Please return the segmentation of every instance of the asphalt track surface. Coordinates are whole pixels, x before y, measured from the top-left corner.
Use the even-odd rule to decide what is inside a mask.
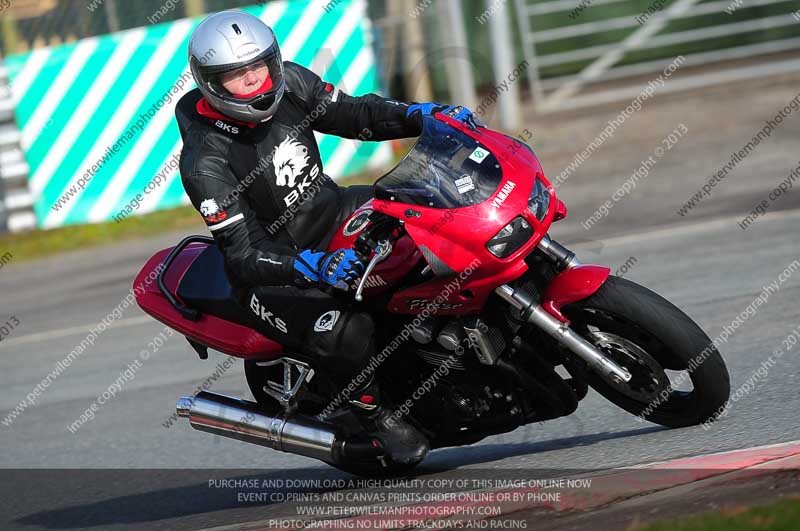
[[[168,428],[164,426],[179,396],[192,393],[226,357],[213,351],[209,359],[201,362],[182,338],[175,334],[136,371],[135,377],[73,434],[68,428],[164,328],[133,306],[9,425],[0,425],[0,467],[7,469],[40,469],[37,488],[30,473],[3,471],[3,515],[11,521],[2,528],[39,529],[197,529],[261,519],[291,510],[277,505],[239,503],[206,487],[210,477],[247,477],[252,470],[273,478],[336,478],[349,477],[310,459],[280,453],[192,430],[184,420]],[[795,91],[779,85],[740,112],[754,115],[751,120],[719,128],[725,135],[714,135],[710,115],[674,112],[675,99],[653,104],[607,147],[621,162],[615,167],[604,166],[599,153],[596,174],[590,160],[558,192],[571,208],[569,218],[553,228],[551,235],[574,248],[582,260],[617,267],[628,262],[625,277],[649,287],[681,307],[714,338],[800,255],[797,230],[800,219],[798,193],[792,189],[744,231],[736,223],[796,166],[800,118],[795,115],[690,214],[681,218],[675,212],[761,125]],[[749,380],[754,388],[734,404],[729,415],[706,431],[701,427],[670,430],[637,420],[591,392],[574,415],[487,439],[469,447],[433,451],[418,470],[427,477],[446,477],[465,470],[528,469],[532,475],[557,474],[567,470],[606,469],[679,457],[800,439],[797,354],[800,346],[786,353],[763,377],[752,377],[799,323],[800,270],[795,270],[756,312],[741,323],[721,350],[729,368],[734,392]],[[3,418],[124,298],[139,267],[156,250],[176,242],[179,233],[73,253],[38,261],[8,264],[0,271],[1,321],[16,317],[20,324],[0,344],[1,411]],[[691,136],[664,157],[632,195],[622,200],[603,221],[587,232],[579,224],[639,166],[638,160],[684,119]],[[212,385],[215,392],[248,397],[241,363],[236,363]],[[69,487],[69,473],[52,469],[104,469],[95,489]],[[697,99],[712,107],[718,98],[705,94]],[[242,469],[218,473],[195,469]],[[115,469],[142,469],[138,474]]]

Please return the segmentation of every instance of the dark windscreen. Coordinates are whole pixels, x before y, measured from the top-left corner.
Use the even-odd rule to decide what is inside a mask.
[[[488,199],[497,189],[502,179],[502,171],[494,154],[467,135],[432,117],[425,117],[422,133],[414,146],[398,165],[375,183],[375,198],[437,208],[454,208],[475,205]]]

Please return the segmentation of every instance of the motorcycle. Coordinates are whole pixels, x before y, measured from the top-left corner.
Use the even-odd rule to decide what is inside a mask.
[[[401,162],[374,183],[374,198],[355,210],[336,231],[328,249],[354,248],[368,265],[354,292],[341,292],[354,306],[375,316],[377,352],[360,376],[375,375],[396,411],[428,437],[431,448],[467,445],[524,425],[572,415],[590,387],[620,408],[647,421],[670,427],[690,426],[713,420],[730,395],[729,375],[718,349],[689,316],[661,296],[631,281],[611,275],[608,267],[580,263],[574,253],[547,235],[552,224],[566,217],[567,209],[546,178],[532,148],[500,132],[438,114],[424,119],[423,133]],[[244,360],[245,375],[255,402],[205,391],[177,400],[177,413],[195,429],[320,460],[343,470],[360,475],[397,475],[407,470],[387,463],[379,451],[359,439],[362,427],[347,405],[348,389],[336,389],[311,361],[257,332],[258,313],[239,301],[225,275],[223,257],[211,238],[191,235],[176,246],[156,253],[139,272],[137,283],[157,273],[158,282],[137,295],[138,304],[148,314],[184,335],[203,360],[210,348]],[[324,330],[333,316],[322,315],[316,325]]]

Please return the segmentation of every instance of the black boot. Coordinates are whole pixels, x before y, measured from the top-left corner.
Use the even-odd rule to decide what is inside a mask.
[[[381,404],[380,393],[374,380],[362,391],[355,393],[355,398],[349,401],[353,411],[361,422],[371,445],[383,454],[383,466],[397,465],[406,466],[413,466],[422,461],[430,449],[428,440],[422,433],[409,423],[404,420],[402,415]]]

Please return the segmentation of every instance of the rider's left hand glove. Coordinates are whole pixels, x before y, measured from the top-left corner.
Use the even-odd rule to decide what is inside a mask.
[[[309,282],[318,282],[348,291],[359,279],[364,272],[365,268],[363,263],[352,249],[343,248],[329,253],[306,250],[299,253],[295,259],[294,268],[299,273]]]
[[[407,117],[411,117],[416,113],[421,116],[428,116],[440,112],[455,119],[463,122],[472,127],[479,126],[484,126],[483,122],[478,118],[474,114],[471,110],[463,106],[457,106],[441,104],[433,102],[427,102],[425,103],[416,103],[409,105],[406,114]]]

